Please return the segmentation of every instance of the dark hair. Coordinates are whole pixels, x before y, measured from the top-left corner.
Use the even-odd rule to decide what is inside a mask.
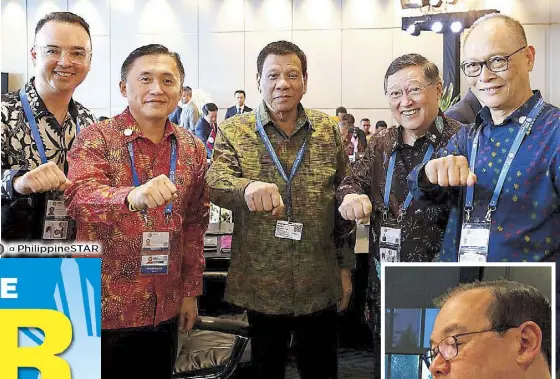
[[[35,31],[35,37],[45,24],[52,21],[65,23],[76,24],[82,26],[87,33],[91,42],[91,37],[89,25],[83,18],[71,12],[51,12],[39,20],[36,26]]]
[[[349,125],[354,125],[355,123],[355,117],[351,114],[346,114],[341,117],[341,120],[346,121],[347,121]]]
[[[457,295],[471,290],[480,289],[486,289],[494,296],[494,300],[489,306],[487,312],[488,318],[492,324],[492,328],[497,328],[511,326],[518,326],[527,321],[533,321],[539,326],[542,332],[542,342],[541,351],[545,356],[550,368],[551,362],[551,305],[547,298],[543,295],[535,288],[529,285],[513,281],[503,280],[497,280],[495,281],[478,281],[470,283],[461,283],[456,287],[451,289],[445,294],[435,300],[436,306],[441,307],[451,298]],[[508,331],[503,331],[499,333],[504,334]]]
[[[307,73],[307,60],[306,56],[302,50],[296,45],[292,43],[287,41],[282,40],[280,41],[272,42],[265,46],[260,52],[257,59],[257,68],[259,76],[261,76],[264,62],[269,55],[286,55],[295,54],[299,59],[301,63],[302,73],[305,76]]]
[[[182,88],[183,90],[188,92],[192,92],[192,88],[189,86],[183,86]]]
[[[143,56],[152,55],[167,55],[175,59],[178,70],[179,70],[180,76],[181,86],[184,80],[185,74],[184,68],[179,55],[175,52],[170,51],[167,47],[159,44],[151,44],[143,46],[136,49],[130,53],[123,63],[121,67],[121,81],[126,82],[126,78],[129,71],[131,67],[135,60]]]
[[[204,115],[208,115],[209,112],[213,111],[217,111],[218,109],[218,107],[213,103],[206,103],[202,108],[203,113]]]
[[[109,118],[105,116],[101,116],[97,119],[100,121],[104,121],[109,119]]]
[[[347,114],[348,113],[346,108],[342,106],[341,106],[336,109],[336,115],[338,116],[339,113],[342,113]]]
[[[388,77],[403,69],[407,67],[414,66],[420,66],[424,75],[425,79],[432,83],[440,80],[440,76],[438,67],[434,63],[430,61],[422,55],[412,53],[403,55],[395,59],[390,65],[385,74],[384,81],[384,91],[387,92],[387,87]]]
[[[240,90],[236,90],[234,93],[234,96],[239,93],[243,94],[244,97],[246,97],[246,94],[244,90],[238,89]]]
[[[387,128],[387,125],[385,121],[381,120],[376,123],[376,128]]]
[[[509,16],[499,13],[490,13],[479,18],[473,23],[465,37],[463,44],[464,47],[470,35],[476,27],[489,20],[494,19],[498,19],[503,21],[511,30],[513,35],[520,37],[523,44],[527,45],[528,44],[525,31],[523,27],[520,22],[513,18]]]
[[[370,119],[368,118],[362,118],[360,122],[364,122],[365,121],[370,122]]]

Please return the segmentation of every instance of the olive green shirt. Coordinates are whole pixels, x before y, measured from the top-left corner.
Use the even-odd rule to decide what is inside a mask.
[[[228,275],[225,299],[234,304],[262,313],[302,315],[311,313],[333,305],[340,300],[342,293],[340,268],[353,269],[355,265],[353,224],[342,219],[336,207],[335,190],[350,170],[348,158],[343,150],[338,126],[327,114],[312,110],[306,110],[299,104],[296,126],[290,137],[273,123],[264,102],[253,111],[229,118],[220,125],[213,151],[213,161],[206,176],[212,203],[233,210],[235,224],[232,243],[231,261]],[[286,184],[269,154],[256,127],[256,114],[261,116],[262,124],[287,175],[289,175],[297,154],[307,135],[307,142],[303,159],[292,182],[292,221],[303,224],[302,239],[297,241],[275,237],[276,221],[287,219],[286,212],[277,219],[269,212],[249,212],[244,197],[245,189],[253,180],[277,184],[285,204],[288,198],[285,192]]]

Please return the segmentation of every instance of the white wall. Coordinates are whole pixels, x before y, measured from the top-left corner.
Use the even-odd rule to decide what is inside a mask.
[[[422,54],[432,60],[442,69],[442,35],[424,32],[417,38],[400,30],[402,16],[418,15],[418,10],[401,10],[399,0],[20,0],[1,0],[1,71],[10,73],[10,87],[17,90],[34,72],[28,53],[32,43],[35,24],[46,13],[56,10],[69,10],[79,14],[90,24],[93,43],[93,60],[91,72],[74,96],[98,115],[113,115],[122,111],[126,104],[118,90],[120,67],[125,57],[137,46],[154,42],[161,43],[180,53],[186,69],[186,84],[209,93],[220,108],[220,120],[228,106],[232,106],[234,90],[245,88],[249,107],[256,105],[259,99],[255,81],[257,54],[268,42],[284,39],[297,43],[308,56],[309,86],[303,102],[306,107],[321,109],[333,115],[336,107],[343,105],[359,119],[367,116],[375,122],[380,119],[391,120],[382,84],[384,72],[391,61],[401,54],[413,52]],[[560,0],[460,0],[456,6],[450,6],[449,11],[495,8],[520,20],[525,26],[529,42],[537,48],[537,60],[532,77],[533,88],[539,88],[549,102],[560,106]]]

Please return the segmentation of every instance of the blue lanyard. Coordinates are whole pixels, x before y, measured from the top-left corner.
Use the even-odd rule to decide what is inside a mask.
[[[389,201],[395,164],[396,160],[397,151],[393,151],[390,158],[388,168],[385,187],[384,200],[384,208],[383,219],[386,220],[389,212]],[[405,200],[401,207],[400,212],[398,216],[398,222],[400,223],[412,201],[413,197],[412,193],[409,191]],[[426,164],[431,157],[434,151],[434,148],[432,144],[430,144],[423,158],[422,164]]]
[[[177,143],[176,139],[172,136],[171,143],[171,153],[169,174],[169,178],[174,185],[175,183],[176,170],[177,160]],[[128,150],[131,161],[133,184],[136,188],[141,185],[138,174],[135,167],[135,163],[133,146],[132,141],[128,143]],[[164,213],[167,219],[169,218],[172,212],[173,203],[171,203],[165,208]]]
[[[25,92],[24,88],[21,88],[19,95],[21,101],[25,116],[30,125],[33,139],[35,142],[42,164],[47,163],[47,159],[44,147],[38,128],[35,118],[33,114]],[[76,135],[80,133],[80,127],[79,122],[77,116],[75,120],[77,130]]]
[[[532,109],[519,130],[515,139],[508,153],[500,174],[492,197],[488,206],[485,222],[490,222],[492,213],[496,210],[498,200],[504,185],[507,174],[514,159],[526,134],[530,133],[530,131],[537,117],[544,107],[544,101],[541,97]],[[475,165],[478,149],[480,135],[482,128],[481,126],[475,135],[471,151],[469,166],[471,172],[475,173]],[[466,222],[470,222],[470,214],[473,209],[474,190],[474,186],[467,187],[465,203]]]
[[[273,160],[276,166],[278,171],[286,182],[287,197],[288,197],[286,206],[288,217],[288,221],[291,221],[292,216],[291,191],[291,183],[303,159],[308,137],[307,133],[302,145],[297,154],[289,176],[287,176],[281,163],[273,147],[271,142],[263,128],[262,123],[259,116],[257,116],[257,129],[261,137],[270,156]]]

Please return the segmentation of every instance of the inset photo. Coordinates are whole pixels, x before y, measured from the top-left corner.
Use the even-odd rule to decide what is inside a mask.
[[[382,311],[382,377],[386,379],[420,379],[443,378],[466,379],[480,378],[535,379],[549,379],[555,377],[555,358],[558,354],[555,341],[555,271],[553,263],[523,264],[486,263],[480,266],[462,266],[446,264],[429,264],[417,265],[389,263],[383,266],[381,307]]]

